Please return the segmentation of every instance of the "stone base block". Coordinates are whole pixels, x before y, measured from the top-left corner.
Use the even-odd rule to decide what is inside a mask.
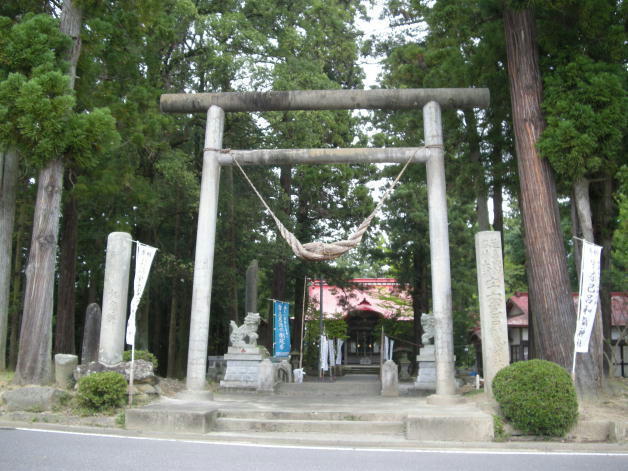
[[[611,424],[609,430],[609,436],[608,434],[609,441],[619,443],[624,443],[628,442],[628,421],[623,422],[619,421]]]
[[[579,420],[573,428],[567,433],[567,438],[575,441],[588,442],[599,442],[606,441],[609,437],[609,433],[613,424],[611,421],[605,420]]]
[[[142,430],[154,432],[181,433],[206,433],[213,429],[215,425],[218,409],[201,410],[181,408],[148,408],[126,409],[126,428],[132,430]]]
[[[473,442],[492,441],[494,436],[493,419],[489,414],[478,412],[474,412],[467,415],[462,414],[450,415],[445,414],[441,415],[436,414],[422,415],[411,415],[406,418],[406,437],[408,440],[425,441],[454,441]]]
[[[61,403],[68,395],[65,391],[49,387],[30,386],[8,391],[2,395],[2,399],[6,404],[7,411],[25,411],[38,412],[50,410]]]

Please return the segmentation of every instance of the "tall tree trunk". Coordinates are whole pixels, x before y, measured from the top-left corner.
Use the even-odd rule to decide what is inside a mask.
[[[179,290],[177,290],[177,283],[180,277],[175,274],[171,279],[171,283],[170,288],[171,292],[170,315],[169,321],[168,340],[167,367],[167,371],[166,376],[170,378],[175,377],[176,371],[175,360],[176,362],[176,343],[177,321],[177,295]],[[175,232],[173,254],[175,260],[178,260],[178,241],[180,237],[181,217],[177,206],[177,213],[175,219]]]
[[[19,332],[20,328],[22,308],[22,268],[23,264],[22,247],[22,240],[26,232],[24,228],[27,223],[28,212],[26,210],[25,205],[21,205],[18,215],[16,235],[16,241],[14,253],[14,261],[13,278],[11,300],[11,310],[9,348],[9,368],[14,371],[17,364]]]
[[[526,244],[530,310],[532,319],[535,349],[538,357],[555,362],[568,369],[571,365],[573,350],[573,335],[575,327],[575,311],[571,296],[565,251],[562,239],[554,178],[548,161],[538,155],[536,145],[545,125],[541,110],[542,87],[539,66],[534,15],[531,9],[514,10],[506,8],[504,12],[504,22],[515,141],[521,192],[522,217],[525,228],[524,240]]]
[[[286,301],[287,293],[287,264],[284,260],[280,260],[273,265],[273,275],[271,287],[271,298]],[[292,166],[286,165],[280,167],[280,185],[285,195],[286,201],[282,208],[283,213],[288,217],[291,215],[291,207],[290,200],[292,192]],[[291,351],[299,350],[301,317],[301,305],[294,305],[294,321],[292,326],[291,341]],[[302,280],[304,275],[299,273],[295,286],[295,302],[302,300]]]
[[[229,243],[228,247],[229,253],[229,268],[228,272],[229,280],[229,296],[230,300],[229,305],[229,320],[233,320],[237,324],[239,324],[238,291],[237,276],[238,271],[237,262],[237,254],[238,250],[237,241],[237,225],[235,207],[235,197],[233,171],[233,166],[228,166],[225,171],[227,182],[227,191],[229,195],[228,202],[228,235]]]
[[[76,200],[73,194],[70,194],[64,205],[62,233],[60,247],[58,292],[54,349],[55,353],[75,354],[75,296],[78,219]]]
[[[495,144],[491,154],[492,182],[493,219],[493,230],[500,232],[501,236],[502,255],[503,257],[504,245],[504,224],[503,201],[503,188],[502,173],[500,167],[502,163],[502,149],[500,145]]]
[[[49,384],[52,379],[51,353],[53,304],[55,275],[55,267],[63,178],[63,162],[56,158],[40,171],[30,252],[26,272],[26,286],[17,365],[14,380],[15,384]]]
[[[12,257],[12,242],[15,218],[16,198],[16,188],[18,172],[18,157],[17,152],[13,147],[0,152],[0,371],[4,371],[6,367],[6,361],[10,299],[11,264]]]
[[[587,374],[579,374],[576,378],[578,383],[585,381],[592,381],[594,384],[578,384],[578,388],[584,392],[595,391],[602,385],[603,369],[603,333],[601,307],[601,303],[599,303],[589,345],[589,352],[578,354],[577,360],[581,370],[585,370]],[[578,179],[574,182],[574,187],[575,203],[579,226],[581,228],[584,239],[592,243],[595,242],[593,230],[593,226],[589,193],[589,183],[587,179],[582,177]],[[577,274],[580,275],[580,265],[576,264]]]
[[[34,217],[33,232],[26,274],[26,288],[17,365],[14,380],[15,384],[48,384],[52,379],[51,354],[55,261],[59,224],[64,165],[60,156],[49,161],[40,172],[38,180],[38,190]],[[61,16],[60,30],[72,39],[73,44],[68,56],[69,67],[68,72],[70,88],[74,88],[76,69],[81,47],[80,32],[82,21],[82,10],[74,5],[72,0],[64,0]]]
[[[592,205],[596,208],[592,211],[595,240],[603,247],[602,254],[601,271],[602,275],[600,291],[604,345],[604,356],[606,360],[603,364],[604,373],[608,376],[611,366],[609,362],[612,357],[611,328],[612,323],[611,282],[610,272],[611,266],[613,236],[617,223],[618,209],[613,196],[614,190],[614,181],[609,175],[602,182],[593,186],[591,191]]]
[[[480,140],[477,129],[477,121],[473,111],[465,111],[464,113],[467,130],[467,142],[468,142],[473,175],[473,181],[476,199],[477,222],[479,231],[486,231],[490,230],[487,195],[484,173],[484,169],[481,161]]]

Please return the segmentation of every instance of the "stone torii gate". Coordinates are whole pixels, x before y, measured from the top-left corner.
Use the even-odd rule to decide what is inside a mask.
[[[432,403],[448,403],[455,395],[451,280],[441,107],[459,108],[487,108],[490,100],[488,89],[464,89],[391,89],[369,90],[317,90],[274,92],[236,92],[189,94],[165,94],[161,96],[161,111],[168,113],[207,113],[196,246],[186,385],[188,392],[208,394],[206,390],[206,374],[212,278],[216,228],[220,169],[222,165],[232,165],[235,157],[240,165],[253,165],[371,163],[404,163],[413,156],[413,161],[427,164],[428,205],[432,290],[432,306],[435,322],[436,394],[430,398]],[[417,148],[302,149],[232,150],[227,154],[221,152],[225,112],[240,112],[369,109],[406,110],[423,108],[425,146]]]

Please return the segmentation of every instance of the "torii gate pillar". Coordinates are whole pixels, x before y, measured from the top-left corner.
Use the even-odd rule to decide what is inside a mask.
[[[233,164],[231,158],[220,161],[225,111],[331,110],[336,109],[416,109],[423,105],[425,148],[397,150],[412,156],[415,162],[426,162],[427,175],[433,311],[435,320],[436,394],[429,397],[427,401],[436,404],[449,404],[457,401],[454,372],[452,299],[443,139],[441,117],[441,106],[460,108],[485,108],[489,106],[490,98],[488,89],[393,89],[389,90],[319,90],[276,92],[239,92],[161,95],[161,111],[176,113],[207,112],[207,119],[197,234],[186,387],[188,392],[207,395],[206,372],[212,279],[219,186],[220,166]],[[232,158],[240,151],[243,164],[252,163],[277,165],[283,163],[341,163],[406,161],[408,157],[393,156],[390,149],[328,149],[312,151],[311,150],[232,151]]]
[[[206,372],[213,268],[219,190],[220,168],[218,157],[222,144],[225,116],[223,109],[217,106],[212,106],[208,108],[204,149],[196,243],[192,299],[186,383],[187,390],[191,392],[203,392],[207,395],[212,395],[207,391]]]
[[[436,403],[451,402],[456,392],[453,345],[453,329],[451,275],[448,230],[448,220],[441,111],[438,103],[432,101],[423,106],[425,146],[430,150],[430,156],[426,163],[427,177],[428,203],[432,296],[432,307],[435,324],[434,332],[436,379],[436,396],[430,396],[427,401]]]

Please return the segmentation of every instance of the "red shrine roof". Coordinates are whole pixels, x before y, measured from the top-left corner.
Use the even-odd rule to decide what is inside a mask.
[[[517,292],[507,300],[506,307],[509,327],[528,327],[528,293]],[[624,326],[628,325],[628,292],[611,292],[612,316],[612,326]],[[577,307],[578,297],[578,293],[572,293],[574,305]]]
[[[323,280],[323,312],[325,317],[332,318],[340,316],[344,318],[355,312],[372,312],[384,318],[390,318],[394,317],[399,320],[413,320],[413,314],[411,297],[406,288],[398,283],[395,278],[355,278],[348,281],[349,285],[345,288],[326,284]],[[320,304],[320,280],[312,280],[308,286],[309,304],[318,312]]]

